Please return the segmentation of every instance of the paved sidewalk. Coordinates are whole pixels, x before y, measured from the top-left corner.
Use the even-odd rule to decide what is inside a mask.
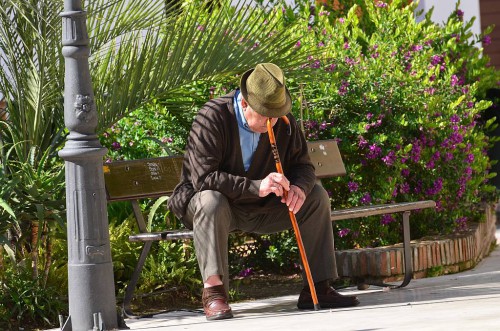
[[[216,330],[338,330],[500,330],[500,247],[498,247],[473,269],[465,272],[432,278],[412,280],[410,284],[403,289],[389,290],[378,287],[372,287],[365,291],[359,291],[354,288],[343,289],[340,293],[357,294],[362,304],[353,308],[313,311],[300,311],[295,307],[298,296],[287,296],[263,300],[231,304],[235,317],[229,320],[207,322],[203,314],[194,312],[172,312],[138,320],[127,319],[126,324],[132,330],[153,330],[157,331],[178,330],[201,330],[205,331]],[[497,225],[497,243],[500,243],[500,229]]]

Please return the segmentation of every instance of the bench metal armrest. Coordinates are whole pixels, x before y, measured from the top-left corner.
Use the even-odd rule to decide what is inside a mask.
[[[425,201],[409,202],[396,203],[392,204],[373,205],[363,206],[339,210],[332,210],[331,215],[331,219],[332,221],[365,217],[377,215],[389,214],[408,211],[415,210],[430,208],[435,208],[436,204],[433,200],[426,200]]]
[[[342,210],[333,210],[331,213],[331,219],[332,221],[365,217],[379,215],[397,213],[403,213],[403,217],[402,221],[403,225],[403,242],[404,264],[404,279],[400,285],[383,284],[373,284],[375,285],[384,286],[392,288],[402,288],[409,284],[413,276],[413,268],[411,247],[410,240],[410,223],[409,221],[410,211],[431,208],[435,208],[436,204],[433,200],[426,200],[424,201],[410,202],[396,203],[392,204],[374,205],[356,207]]]

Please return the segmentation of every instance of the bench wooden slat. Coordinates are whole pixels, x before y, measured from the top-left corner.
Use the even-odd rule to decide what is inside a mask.
[[[323,140],[321,141],[307,142],[308,149],[311,160],[315,167],[315,174],[318,179],[332,177],[342,176],[346,174],[346,171],[336,140]]]
[[[178,183],[181,175],[183,156],[175,156],[127,161],[117,161],[112,163],[104,164],[103,168],[106,185],[107,201],[115,201],[157,197],[170,194]]]
[[[433,200],[426,200],[424,201],[410,202],[406,202],[390,204],[375,205],[371,205],[349,208],[350,209],[333,210],[331,213],[331,220],[334,221],[346,219],[350,219],[378,215],[389,214],[407,211],[423,209],[430,208],[435,208],[436,204]]]

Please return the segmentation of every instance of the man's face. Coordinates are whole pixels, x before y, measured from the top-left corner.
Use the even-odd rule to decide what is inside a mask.
[[[260,133],[267,133],[267,123],[268,117],[263,116],[256,112],[242,99],[242,105],[244,109],[244,115],[247,121],[249,127],[253,132]],[[272,118],[271,121],[272,127],[277,123],[278,118]]]

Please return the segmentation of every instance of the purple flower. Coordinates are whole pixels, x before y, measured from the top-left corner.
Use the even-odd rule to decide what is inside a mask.
[[[410,159],[414,162],[417,163],[420,159],[421,150],[421,146],[417,143],[415,143],[412,147]]]
[[[253,272],[252,268],[248,268],[241,270],[239,273],[239,277],[243,277],[245,278],[250,276],[254,273]]]
[[[301,47],[301,44],[300,40],[296,42],[298,43],[295,44],[296,49],[297,48]]]
[[[400,187],[400,192],[404,194],[408,194],[410,191],[410,186],[409,184],[405,182],[406,183],[401,184]]]
[[[424,89],[424,91],[430,95],[434,95],[435,91],[436,93],[436,88],[432,87],[429,88]]]
[[[366,148],[364,147],[368,146],[368,141],[364,139],[365,138],[361,136],[360,135],[359,140],[358,146],[361,148]]]
[[[457,230],[460,231],[464,231],[468,229],[467,222],[468,218],[466,217],[461,217],[455,220]]]
[[[455,13],[458,19],[461,21],[463,20],[464,12],[462,10],[458,9],[457,9]]]
[[[348,42],[345,42],[344,45],[344,49],[349,49],[350,47]]]
[[[414,51],[420,51],[424,48],[420,45],[415,45],[411,47],[411,50]]]
[[[451,78],[451,86],[453,87],[459,83],[459,80],[457,76],[456,75],[452,75]]]
[[[355,65],[357,64],[356,60],[352,59],[348,57],[346,57],[345,61],[347,64],[353,66],[351,65]]]
[[[434,67],[435,66],[440,63],[441,63],[442,59],[443,58],[439,55],[433,55],[431,58],[431,63]]]
[[[382,158],[382,161],[388,166],[392,166],[396,160],[396,155],[394,151],[389,151],[389,152],[386,156]]]
[[[359,186],[356,182],[348,182],[348,188],[350,192],[354,192],[358,190]]]
[[[471,162],[472,164],[475,158],[474,154],[468,154],[465,160],[465,162],[470,164]]]
[[[340,87],[338,91],[339,95],[344,96],[347,92],[348,91],[347,89],[349,85],[349,83],[348,81],[342,80],[341,86]]]
[[[319,60],[315,60],[310,66],[312,68],[316,69],[320,68],[321,65]]]
[[[113,142],[111,145],[112,149],[114,150],[118,150],[122,147],[121,146],[119,142]]]
[[[325,71],[329,72],[333,72],[335,70],[336,66],[333,62],[332,64],[331,64],[327,67],[326,67]]]
[[[198,25],[197,28],[197,30],[202,31],[206,30],[204,29],[206,28],[202,25]]]
[[[455,132],[451,134],[450,139],[452,143],[457,144],[461,143],[463,140],[463,136],[459,133],[457,132]]]
[[[414,189],[414,191],[416,194],[420,194],[418,193],[422,192],[422,187],[423,185],[422,180],[418,180],[416,185]]]
[[[339,231],[338,232],[339,237],[341,237],[341,238],[346,236],[350,233],[350,229],[346,228],[345,228],[343,229],[342,229]]]
[[[374,159],[378,157],[381,153],[382,151],[380,147],[375,144],[373,144],[369,146],[369,151],[367,155],[367,158],[370,159]]]
[[[382,8],[386,8],[387,7],[387,3],[386,3],[382,1],[378,1],[376,4],[376,7]]]
[[[487,46],[491,44],[491,38],[488,34],[487,36],[483,37],[482,41],[484,46]]]
[[[433,186],[430,188],[426,190],[426,194],[430,195],[434,195],[438,193],[442,190],[443,184],[443,180],[442,178],[438,178],[433,182]]]
[[[361,197],[360,202],[361,203],[366,205],[371,203],[371,197],[369,193],[367,193],[362,196],[364,197]]]
[[[345,22],[344,18],[339,18],[339,22],[343,24]]]
[[[383,225],[387,225],[395,221],[394,217],[390,214],[384,214],[381,219],[381,224]]]
[[[408,169],[402,169],[401,171],[401,175],[404,177],[408,177],[410,173],[410,170]]]
[[[456,114],[455,114],[451,116],[450,121],[452,123],[456,123],[460,122],[460,117]]]

